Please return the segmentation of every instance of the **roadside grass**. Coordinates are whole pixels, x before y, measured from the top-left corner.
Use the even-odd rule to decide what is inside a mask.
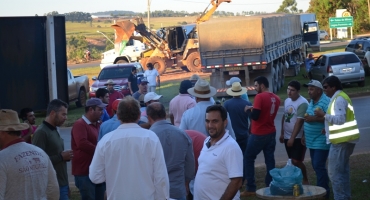
[[[370,174],[369,170],[370,166],[370,154],[359,154],[357,155],[352,155],[350,159],[350,165],[351,177],[350,179],[351,183],[352,199],[355,200],[370,199]],[[266,175],[266,170],[265,166],[256,166],[255,169],[255,173],[256,185],[258,189],[265,187],[264,181],[265,173]],[[316,185],[316,176],[310,161],[306,161],[305,163],[307,170],[309,180],[311,185]],[[80,196],[79,192],[77,188],[71,188],[71,200],[79,200]],[[246,198],[241,198],[241,200],[257,200],[260,198],[254,197],[250,197]],[[277,168],[281,168],[285,166],[285,163],[280,163],[276,165]],[[330,200],[333,200],[333,193],[331,190]],[[244,185],[243,187],[242,192],[244,189]]]

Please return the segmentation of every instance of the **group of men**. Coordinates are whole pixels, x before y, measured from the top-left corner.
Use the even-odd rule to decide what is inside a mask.
[[[257,155],[263,150],[266,168],[265,184],[268,188],[272,178],[268,172],[275,167],[276,129],[274,123],[280,104],[280,98],[269,91],[269,83],[266,77],[260,76],[253,81],[257,92],[253,105],[245,97],[247,92],[240,79],[234,77],[226,83],[231,86],[226,93],[234,98],[225,102],[223,106],[215,104],[212,97],[216,94],[216,89],[205,80],[198,77],[195,85],[188,79],[181,82],[178,95],[173,98],[169,105],[169,122],[164,105],[159,102],[161,95],[145,91],[145,79],[137,79],[138,91],[131,91],[133,97],[118,98],[110,101],[109,90],[97,91],[97,98],[91,98],[86,103],[84,115],[74,123],[71,133],[71,150],[65,150],[63,141],[57,129],[67,120],[68,104],[57,99],[51,101],[48,106],[45,120],[38,127],[32,126],[34,115],[26,110],[20,116],[25,123],[21,123],[13,110],[0,110],[0,156],[8,159],[0,159],[0,198],[22,199],[26,194],[32,199],[68,199],[70,194],[66,163],[72,161],[72,174],[82,199],[104,199],[105,194],[108,199],[176,199],[183,200],[192,197],[196,199],[238,199],[242,196],[253,196],[256,191],[254,164]],[[317,185],[325,188],[329,197],[329,177],[332,184],[335,199],[350,199],[349,158],[359,137],[352,102],[342,90],[338,77],[332,76],[325,79],[322,84],[318,81],[312,80],[307,84],[310,103],[299,94],[301,84],[296,81],[289,82],[287,90],[288,97],[285,101],[280,142],[284,143],[287,153],[293,164],[301,169],[304,177],[303,184],[309,184],[306,169],[303,161],[307,146],[309,148],[313,167],[317,177]],[[110,107],[111,111],[107,120],[103,122],[103,117]],[[246,191],[238,192],[245,181]],[[134,94],[139,92],[142,97],[136,99]],[[32,141],[33,146],[22,141]],[[328,159],[328,171],[325,167]]]

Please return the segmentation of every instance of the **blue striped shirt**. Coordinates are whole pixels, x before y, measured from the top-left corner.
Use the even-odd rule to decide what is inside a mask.
[[[326,138],[325,134],[322,134],[322,130],[326,127],[325,126],[324,122],[304,122],[304,132],[305,136],[306,146],[311,149],[316,149],[329,150],[330,146],[330,145],[326,144]],[[314,109],[319,108],[325,112],[327,111],[330,102],[330,98],[328,97],[324,94],[322,94],[322,95],[317,103],[314,103],[312,99],[311,99],[306,112],[309,115],[314,115]]]

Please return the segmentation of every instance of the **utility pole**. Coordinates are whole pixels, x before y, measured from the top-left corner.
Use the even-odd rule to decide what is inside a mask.
[[[147,13],[147,17],[149,32],[151,30],[150,23],[150,2],[151,4],[150,0],[148,0],[147,10],[148,9]]]

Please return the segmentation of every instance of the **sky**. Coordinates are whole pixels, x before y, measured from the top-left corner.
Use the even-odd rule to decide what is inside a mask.
[[[189,12],[202,12],[206,8],[210,1],[211,0],[0,0],[0,16],[35,16],[35,14],[41,16],[49,12],[56,11],[59,13],[66,13],[74,11],[88,12],[91,13],[102,11],[122,10],[127,11],[142,12],[146,12],[147,10],[148,1],[150,1],[150,11],[161,10],[186,11]],[[273,12],[277,10],[283,1],[284,0],[232,0],[232,3],[223,3],[219,6],[218,11],[238,12],[245,11],[260,11]],[[298,9],[305,11],[308,9],[310,0],[296,0]]]

